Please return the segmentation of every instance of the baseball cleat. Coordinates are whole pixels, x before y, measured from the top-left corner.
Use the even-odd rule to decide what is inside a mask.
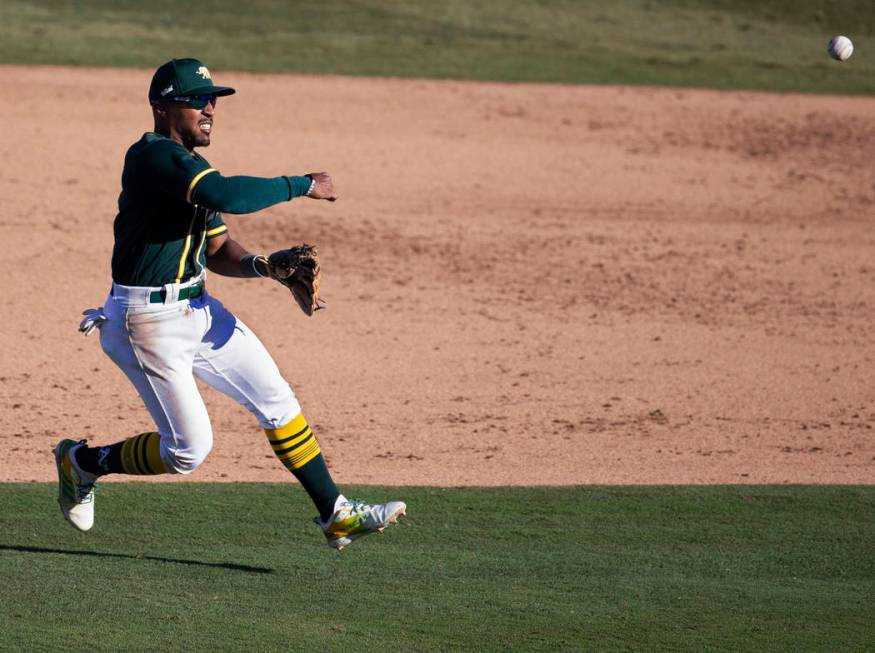
[[[406,514],[406,503],[399,501],[391,501],[383,504],[371,505],[361,500],[353,500],[342,503],[328,521],[324,522],[317,517],[313,520],[321,528],[330,546],[340,550],[352,543],[355,539],[371,533],[381,532],[389,525],[396,522],[402,516]]]
[[[94,518],[94,483],[97,477],[93,474],[80,469],[72,457],[73,452],[84,445],[86,441],[82,440],[78,442],[68,439],[62,439],[53,450],[57,467],[59,483],[58,503],[64,516],[73,526],[82,531],[87,531],[93,526]]]

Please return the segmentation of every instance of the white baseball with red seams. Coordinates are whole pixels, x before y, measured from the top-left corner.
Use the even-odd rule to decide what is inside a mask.
[[[828,45],[827,51],[832,58],[841,61],[846,61],[853,54],[854,48],[853,44],[849,38],[843,35],[839,35],[832,38]]]

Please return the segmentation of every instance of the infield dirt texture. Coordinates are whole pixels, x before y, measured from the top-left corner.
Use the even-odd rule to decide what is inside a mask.
[[[871,146],[875,137],[875,99],[705,91],[258,75],[216,70],[214,78],[239,90],[218,105],[209,160],[224,173],[266,175],[328,169],[335,177],[341,200],[333,204],[296,201],[253,216],[228,217],[232,235],[258,252],[301,241],[318,244],[324,262],[326,310],[307,320],[278,284],[210,277],[210,289],[262,337],[296,390],[340,481],[359,483],[459,485],[654,483],[870,483],[875,476],[875,386],[871,383],[875,338],[875,264],[873,260]],[[152,71],[0,66],[4,86],[17,90],[0,100],[6,123],[0,160],[4,207],[4,331],[0,460],[6,481],[50,481],[55,474],[47,453],[59,434],[110,442],[153,427],[132,386],[101,352],[97,340],[76,334],[80,311],[101,304],[108,290],[113,221],[123,152],[152,125],[144,94]],[[207,388],[216,441],[214,452],[191,480],[287,480],[249,413]]]

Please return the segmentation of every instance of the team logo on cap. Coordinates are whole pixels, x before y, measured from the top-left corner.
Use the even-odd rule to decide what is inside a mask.
[[[206,80],[211,80],[211,76],[209,70],[205,66],[201,66],[197,69],[196,73]]]

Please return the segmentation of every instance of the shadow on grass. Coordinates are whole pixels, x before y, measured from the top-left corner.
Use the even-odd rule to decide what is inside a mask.
[[[177,559],[145,555],[137,555],[80,550],[60,549],[15,545],[0,545],[0,550],[5,550],[29,553],[50,553],[70,555],[121,558],[125,558],[137,560],[148,560],[180,564],[212,567],[252,573],[267,574],[273,573],[274,569],[231,563],[214,563],[183,559]]]

